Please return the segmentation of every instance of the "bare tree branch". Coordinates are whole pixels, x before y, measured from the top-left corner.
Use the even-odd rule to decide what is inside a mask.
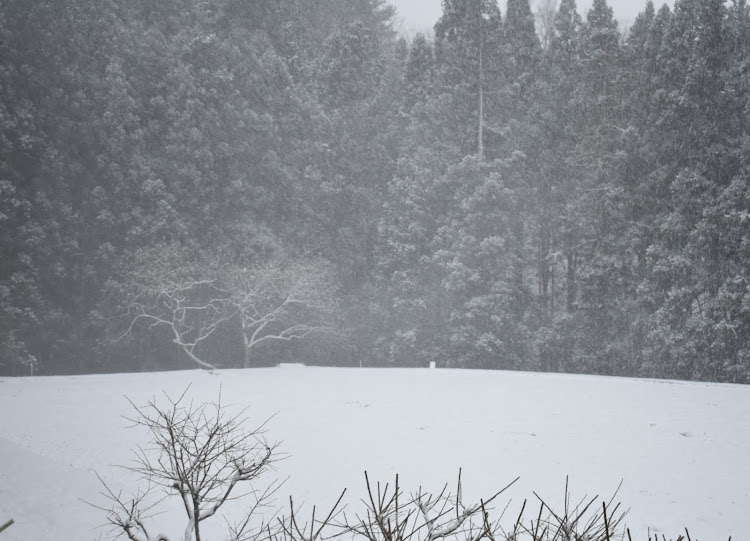
[[[279,519],[280,533],[278,541],[321,541],[327,538],[323,536],[324,529],[332,525],[332,520],[341,512],[340,505],[347,490],[344,489],[335,503],[331,508],[325,519],[316,521],[316,507],[314,506],[309,524],[305,523],[300,527],[297,517],[299,513],[299,509],[295,508],[294,502],[291,496],[289,500],[290,513],[288,517],[283,517]]]
[[[445,486],[439,494],[424,493],[420,490],[405,502],[399,484],[398,475],[392,489],[386,484],[382,489],[380,483],[373,487],[366,472],[367,498],[364,502],[366,509],[364,516],[356,516],[356,521],[345,520],[345,526],[349,532],[368,541],[435,541],[448,538],[455,539],[462,537],[469,541],[480,541],[486,538],[494,541],[499,525],[489,520],[489,504],[518,480],[517,479],[488,499],[474,505],[464,506],[462,499],[461,475],[459,471],[457,487],[455,494],[450,494]]]
[[[150,251],[135,258],[134,267],[127,275],[127,282],[121,285],[121,294],[127,298],[127,309],[128,327],[116,340],[121,340],[130,334],[137,325],[144,323],[151,330],[161,326],[169,331],[172,341],[187,357],[201,368],[213,370],[214,365],[202,359],[198,351],[201,344],[205,343],[216,331],[234,317],[236,313],[228,298],[228,293],[220,287],[215,276],[207,276],[205,269],[181,262],[184,257],[176,248],[164,247],[163,249]]]
[[[300,340],[314,333],[335,333],[341,331],[341,327],[333,324],[336,319],[337,307],[337,297],[331,271],[323,261],[292,261],[283,257],[277,257],[259,266],[232,269],[226,273],[227,286],[231,293],[231,301],[241,322],[245,352],[244,367],[250,366],[252,349],[262,342]]]
[[[227,501],[239,498],[248,498],[252,502],[244,521],[230,531],[232,540],[243,541],[251,540],[251,517],[268,503],[281,483],[273,482],[258,492],[253,486],[275,461],[277,444],[268,443],[265,438],[263,425],[249,431],[245,430],[244,410],[232,415],[220,400],[214,403],[197,405],[186,399],[187,389],[176,401],[167,396],[167,405],[157,404],[155,399],[140,407],[131,402],[136,415],[129,419],[134,426],[145,428],[150,436],[149,445],[136,449],[133,464],[124,467],[148,481],[148,490],[128,499],[115,492],[100,478],[104,487],[103,495],[110,503],[109,507],[95,506],[106,511],[109,525],[118,536],[124,535],[132,541],[170,541],[166,535],[150,536],[144,524],[154,516],[149,512],[168,496],[178,496],[182,502],[187,520],[183,536],[184,541],[201,541],[200,523],[216,515]],[[146,500],[153,488],[160,488],[164,498],[147,505]],[[240,483],[249,489],[238,493]]]
[[[10,519],[10,520],[0,526],[0,532],[4,531],[5,530],[15,523],[13,519]]]

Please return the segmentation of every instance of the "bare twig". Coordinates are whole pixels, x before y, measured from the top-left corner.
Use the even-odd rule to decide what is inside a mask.
[[[356,537],[362,537],[368,541],[434,541],[463,537],[467,541],[494,540],[499,526],[490,519],[489,504],[516,481],[514,481],[491,497],[476,504],[468,506],[464,505],[460,470],[455,493],[450,494],[445,485],[439,494],[424,493],[421,489],[407,502],[403,502],[398,475],[392,490],[387,483],[382,489],[379,482],[374,488],[366,472],[365,476],[367,488],[366,512],[364,516],[358,516],[355,523],[346,523],[346,529]]]
[[[336,290],[331,271],[322,261],[293,262],[281,256],[256,267],[229,269],[226,273],[232,306],[240,321],[245,349],[244,367],[250,366],[251,352],[258,344],[269,341],[284,341],[301,340],[314,333],[334,334],[341,332],[341,326],[334,323],[337,319]]]
[[[187,390],[176,401],[167,396],[167,405],[158,404],[153,399],[143,406],[132,404],[135,414],[130,420],[134,426],[146,428],[151,438],[149,444],[136,450],[133,464],[124,468],[139,475],[148,482],[148,489],[131,498],[124,498],[120,493],[116,493],[100,478],[104,489],[103,496],[111,503],[108,507],[94,506],[107,512],[107,521],[115,533],[126,536],[132,541],[152,541],[168,537],[150,537],[145,524],[154,515],[149,512],[166,497],[175,495],[180,498],[187,518],[184,539],[201,541],[200,524],[215,515],[226,502],[233,499],[250,497],[251,505],[244,520],[230,531],[234,541],[254,540],[265,528],[264,524],[251,535],[250,518],[269,502],[281,484],[274,482],[259,491],[254,488],[255,481],[270,468],[275,459],[277,445],[268,443],[263,436],[263,425],[249,431],[245,430],[244,410],[231,415],[220,399],[215,403],[195,405],[186,398]],[[154,488],[159,488],[164,496],[157,501],[148,505],[144,502]],[[237,493],[240,484],[249,486],[249,491]]]
[[[339,507],[347,490],[343,490],[336,502],[331,508],[325,519],[321,520],[316,520],[316,506],[313,507],[308,531],[308,524],[306,523],[300,527],[297,518],[299,511],[294,504],[293,498],[290,495],[290,516],[279,519],[283,541],[320,541],[327,538],[323,534],[324,530],[333,524],[334,518],[343,510]]]
[[[4,531],[5,530],[15,523],[13,519],[10,519],[10,520],[0,526],[0,532]]]

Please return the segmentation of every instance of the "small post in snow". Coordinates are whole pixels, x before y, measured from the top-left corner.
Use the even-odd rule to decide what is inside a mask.
[[[14,520],[12,519],[11,519],[1,526],[0,524],[0,532],[4,531],[5,530],[13,524],[14,524]]]

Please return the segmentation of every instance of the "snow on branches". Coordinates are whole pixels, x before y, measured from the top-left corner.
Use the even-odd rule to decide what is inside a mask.
[[[145,428],[150,436],[148,444],[136,450],[133,464],[124,467],[146,481],[148,487],[131,498],[126,498],[115,492],[102,480],[104,488],[103,495],[110,503],[109,507],[97,506],[107,512],[107,520],[115,534],[124,535],[132,541],[171,541],[166,534],[150,535],[146,523],[154,516],[152,511],[164,498],[150,504],[145,502],[152,491],[159,490],[165,497],[176,496],[181,500],[186,519],[183,541],[201,541],[201,524],[215,515],[228,500],[241,498],[251,503],[245,515],[238,525],[230,529],[229,541],[248,541],[257,538],[266,528],[266,524],[254,525],[251,520],[266,506],[279,486],[279,482],[273,481],[260,490],[255,485],[277,458],[277,444],[268,442],[264,436],[264,424],[250,430],[245,429],[244,411],[234,414],[219,400],[213,403],[195,404],[186,398],[187,390],[176,401],[167,396],[167,403],[162,405],[153,400],[142,406],[132,404],[135,414],[131,420],[134,426]],[[245,490],[240,493],[240,485],[245,485]]]
[[[468,506],[463,504],[461,474],[459,470],[456,493],[452,495],[447,490],[447,484],[439,494],[424,493],[421,488],[410,498],[405,498],[399,485],[398,475],[392,488],[387,484],[383,486],[378,482],[374,489],[366,472],[365,475],[367,491],[366,509],[363,515],[357,515],[354,520],[346,521],[347,529],[356,536],[366,541],[437,541],[443,539],[464,539],[468,541],[480,541],[484,539],[494,541],[499,527],[497,523],[490,520],[490,504],[514,483],[517,479],[489,498]]]
[[[259,344],[266,341],[287,341],[304,338],[313,333],[336,333],[341,329],[335,325],[337,304],[335,284],[332,279],[332,272],[323,261],[298,262],[283,258],[276,258],[260,266],[228,269],[225,276],[231,294],[230,301],[241,323],[245,354],[244,367],[249,367],[251,351]]]
[[[153,250],[134,258],[133,268],[126,272],[126,282],[118,286],[118,294],[124,298],[127,310],[124,316],[129,324],[119,339],[129,336],[139,324],[145,324],[149,330],[166,329],[172,341],[187,357],[201,368],[212,370],[217,366],[203,358],[209,349],[209,339],[221,328],[231,332],[239,329],[244,350],[244,359],[229,364],[249,367],[252,349],[262,342],[302,339],[313,333],[339,333],[342,326],[336,324],[338,303],[332,269],[322,260],[298,260],[281,256],[264,260],[253,266],[225,265],[220,263],[198,264],[187,262],[184,254],[173,248],[166,247],[157,251]]]

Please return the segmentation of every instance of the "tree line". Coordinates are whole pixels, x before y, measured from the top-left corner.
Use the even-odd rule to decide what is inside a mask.
[[[528,0],[508,0],[502,11],[495,0],[443,0],[443,12],[432,33],[405,39],[397,33],[394,10],[382,0],[252,0],[39,2],[4,0],[0,12],[0,360],[2,373],[69,373],[194,367],[188,353],[215,366],[250,366],[290,359],[339,365],[438,366],[538,370],[743,382],[750,380],[749,151],[750,12],[745,0],[676,0],[673,9],[648,2],[629,30],[621,30],[605,0],[580,14],[574,0],[549,3],[535,15]],[[175,322],[184,324],[182,338],[175,338]],[[252,336],[263,339],[249,355]]]

